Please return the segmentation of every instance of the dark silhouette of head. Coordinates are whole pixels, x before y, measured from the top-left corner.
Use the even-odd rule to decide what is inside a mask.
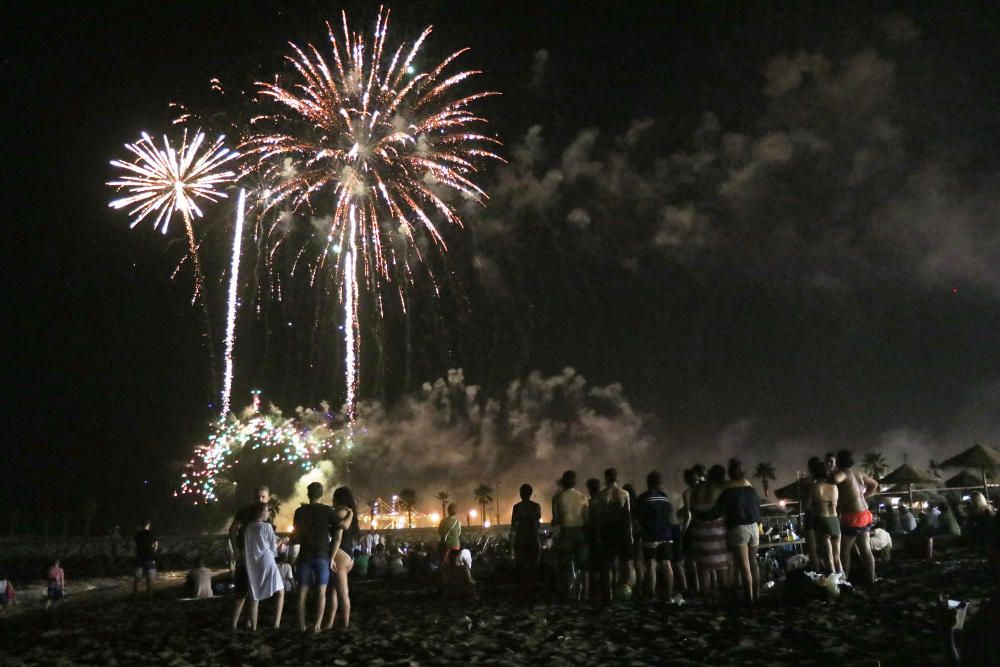
[[[312,482],[307,487],[307,496],[310,502],[317,501],[322,497],[324,489],[322,484],[319,482]]]
[[[660,472],[655,470],[648,473],[646,477],[647,488],[651,490],[660,490],[662,483],[662,476]]]
[[[853,467],[854,463],[854,458],[852,452],[846,449],[842,449],[837,452],[836,457],[837,467],[843,469],[848,469]]]
[[[519,494],[522,500],[527,501],[529,500],[533,492],[533,487],[529,484],[522,484],[519,490]]]

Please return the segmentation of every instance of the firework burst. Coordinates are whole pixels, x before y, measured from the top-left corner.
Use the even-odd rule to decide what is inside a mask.
[[[133,228],[147,218],[152,218],[154,230],[158,228],[165,234],[169,223],[175,212],[180,212],[184,223],[195,276],[194,301],[200,295],[203,281],[192,219],[204,215],[198,205],[199,200],[213,202],[226,197],[226,193],[218,188],[233,182],[236,172],[223,168],[239,157],[238,152],[225,148],[223,135],[206,146],[204,132],[196,131],[190,143],[185,129],[179,149],[175,149],[164,135],[162,148],[157,146],[148,134],[142,133],[140,141],[124,146],[134,156],[134,161],[112,160],[111,165],[124,171],[124,175],[108,184],[129,194],[111,201],[109,205],[116,210],[127,209],[132,221],[129,227]]]
[[[479,72],[469,71],[449,72],[450,66],[466,49],[457,51],[432,68],[423,71],[414,63],[431,30],[427,28],[413,44],[401,43],[387,59],[388,13],[380,10],[371,40],[348,29],[346,14],[342,14],[342,37],[327,23],[330,57],[324,57],[316,46],[290,46],[294,54],[285,58],[294,70],[292,83],[260,83],[260,95],[279,104],[279,112],[253,119],[258,131],[247,138],[243,147],[258,159],[257,167],[272,184],[269,205],[330,211],[331,219],[313,268],[313,277],[331,260],[344,308],[346,392],[349,416],[353,415],[359,341],[357,285],[360,278],[374,293],[381,312],[381,284],[396,280],[402,297],[403,284],[413,279],[408,258],[423,261],[416,239],[427,234],[442,253],[448,249],[434,217],[458,227],[462,224],[449,192],[482,204],[487,196],[472,180],[482,159],[501,159],[489,149],[500,141],[471,129],[486,121],[469,110],[471,103],[496,93],[453,94],[457,86]]]

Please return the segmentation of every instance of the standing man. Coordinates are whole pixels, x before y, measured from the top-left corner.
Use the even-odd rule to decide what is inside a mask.
[[[577,599],[582,589],[583,577],[588,565],[587,541],[585,531],[588,515],[588,501],[586,496],[576,489],[577,476],[574,471],[568,470],[563,473],[559,483],[561,490],[554,495],[552,501],[552,526],[558,529],[556,548],[559,556],[559,566],[561,573],[562,593],[569,599]]]
[[[618,484],[616,468],[607,468],[604,473],[606,486],[602,492],[602,515],[604,524],[601,532],[607,557],[606,570],[609,585],[615,579],[614,564],[617,555],[619,584],[630,592],[631,587],[635,585],[635,571],[633,561],[634,550],[633,545],[631,506],[629,494]],[[607,591],[609,596],[613,595],[613,587]]]
[[[657,575],[662,575],[663,583],[663,600],[674,603],[674,578],[672,564],[673,529],[676,523],[676,514],[670,499],[662,490],[662,475],[657,471],[652,471],[647,476],[647,490],[637,498],[635,512],[640,528],[649,599],[656,599]]]
[[[244,557],[244,543],[246,526],[255,521],[258,503],[268,504],[270,495],[268,486],[260,486],[255,491],[253,502],[238,509],[230,525],[228,532],[228,548],[232,555],[231,566],[235,591],[238,596],[245,596],[248,591],[248,580]]]
[[[146,600],[152,600],[152,583],[156,573],[155,555],[158,549],[158,541],[151,529],[151,520],[146,518],[135,535],[136,557],[136,566],[133,589],[133,602],[137,599],[140,578],[146,580]]]
[[[522,585],[527,590],[534,590],[533,584],[535,583],[539,566],[540,550],[539,531],[541,516],[541,510],[540,505],[530,499],[534,489],[528,484],[523,484],[519,491],[521,501],[513,506],[511,522],[511,542],[514,552],[515,564],[519,574]]]
[[[296,509],[293,519],[293,542],[300,545],[297,561],[297,577],[299,585],[298,602],[298,623],[301,631],[306,631],[306,602],[309,591],[313,587],[317,588],[316,619],[313,629],[314,633],[320,631],[325,612],[327,587],[329,583],[331,568],[333,532],[338,529],[333,508],[322,503],[323,485],[317,481],[307,485],[307,497],[309,502]]]
[[[832,479],[838,488],[837,510],[840,516],[841,532],[841,563],[845,577],[849,578],[850,574],[852,550],[856,542],[866,569],[868,583],[875,583],[875,563],[869,539],[869,532],[874,522],[873,516],[868,508],[865,497],[876,492],[879,487],[877,480],[853,469],[854,461],[852,453],[847,449],[838,451],[836,458],[837,469]]]
[[[439,524],[438,529],[442,558],[442,567],[449,563],[449,559],[453,552],[460,551],[461,547],[460,537],[461,533],[461,523],[457,516],[457,504],[451,503],[446,507],[447,516],[443,518]]]

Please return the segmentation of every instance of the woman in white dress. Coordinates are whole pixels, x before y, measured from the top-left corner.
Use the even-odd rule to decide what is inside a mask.
[[[245,602],[249,602],[250,628],[255,631],[257,627],[259,601],[271,598],[276,595],[276,611],[274,629],[280,628],[284,599],[284,585],[276,559],[278,548],[278,541],[272,525],[268,521],[268,509],[266,504],[258,502],[256,517],[253,522],[247,525],[245,531],[244,556],[248,579],[248,585],[246,597],[237,600],[233,618],[233,629],[236,629]]]

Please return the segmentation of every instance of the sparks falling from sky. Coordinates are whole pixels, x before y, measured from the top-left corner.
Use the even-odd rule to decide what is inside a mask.
[[[228,295],[227,323],[226,328],[223,388],[221,400],[221,416],[225,417],[229,413],[233,374],[233,353],[235,341],[235,331],[237,304],[237,294],[239,270],[242,246],[246,189],[240,189],[237,208],[230,272],[230,279]]]
[[[188,133],[185,129],[179,150],[172,147],[167,137],[163,136],[163,148],[158,148],[148,134],[143,133],[139,141],[124,147],[135,156],[135,161],[112,160],[111,165],[125,171],[125,175],[107,184],[128,191],[127,195],[111,201],[109,206],[117,210],[127,208],[132,220],[130,227],[134,228],[144,219],[155,214],[153,225],[165,234],[170,220],[175,211],[179,211],[184,221],[190,255],[194,271],[194,292],[192,302],[197,299],[201,291],[203,281],[192,218],[203,216],[196,200],[217,201],[227,196],[219,187],[234,181],[236,174],[222,167],[240,157],[236,151],[225,148],[223,135],[203,148],[206,136],[200,130],[195,132],[192,142],[188,143]]]
[[[381,313],[381,285],[395,280],[402,300],[403,285],[413,279],[407,257],[423,260],[416,239],[426,233],[442,253],[447,250],[441,231],[430,216],[436,213],[449,224],[462,226],[455,207],[447,201],[451,193],[483,204],[486,195],[471,179],[481,158],[501,159],[483,146],[500,144],[497,139],[470,131],[470,127],[486,121],[467,110],[471,103],[496,93],[483,92],[457,97],[451,91],[478,71],[444,72],[465,49],[458,51],[433,68],[423,71],[415,59],[432,28],[427,28],[412,45],[400,44],[386,63],[384,58],[389,12],[380,10],[371,41],[348,29],[346,14],[342,14],[342,39],[327,25],[332,63],[310,44],[304,49],[292,44],[294,54],[285,58],[295,71],[291,82],[260,83],[260,96],[273,99],[282,110],[253,120],[261,130],[247,139],[244,146],[257,157],[260,171],[273,184],[269,207],[288,204],[295,208],[333,211],[313,275],[331,259],[344,307],[345,372],[347,413],[353,415],[358,376],[358,281],[364,281]]]

